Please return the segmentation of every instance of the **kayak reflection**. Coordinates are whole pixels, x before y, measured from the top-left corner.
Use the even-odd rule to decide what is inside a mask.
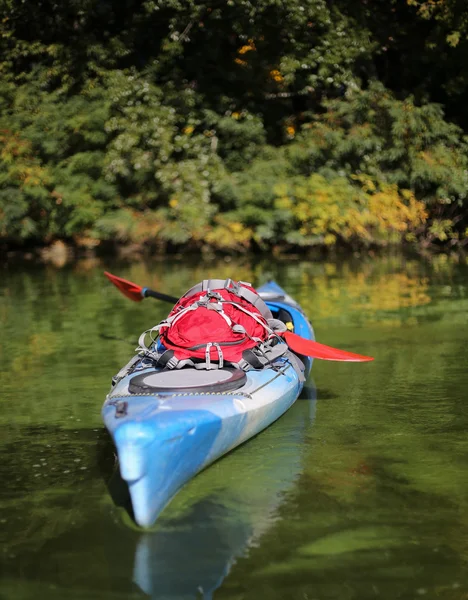
[[[278,510],[286,493],[290,490],[301,471],[305,436],[315,416],[316,390],[314,383],[310,381],[299,399],[287,413],[268,429],[197,476],[160,516],[154,528],[140,537],[137,544],[133,574],[134,582],[151,598],[179,600],[198,597],[208,600],[221,585],[236,559],[241,556],[253,545],[278,517]]]

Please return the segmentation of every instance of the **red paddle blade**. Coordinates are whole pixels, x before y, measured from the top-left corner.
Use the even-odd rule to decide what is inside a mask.
[[[312,357],[318,359],[336,361],[365,362],[374,360],[374,358],[349,352],[335,348],[310,340],[288,331],[281,334],[284,338],[291,350],[296,353]]]
[[[110,273],[105,271],[104,273],[109,280],[128,298],[134,301],[139,302],[143,300],[143,296],[141,294],[143,288],[134,283],[124,279],[116,276]]]

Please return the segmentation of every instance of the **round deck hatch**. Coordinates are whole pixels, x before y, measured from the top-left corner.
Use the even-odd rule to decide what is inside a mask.
[[[213,393],[229,391],[238,389],[246,383],[246,375],[244,371],[230,368],[207,370],[199,370],[192,368],[185,368],[178,370],[162,370],[157,372],[143,373],[132,378],[129,384],[129,392],[132,394],[146,394],[168,392],[188,392],[199,393],[208,392]]]

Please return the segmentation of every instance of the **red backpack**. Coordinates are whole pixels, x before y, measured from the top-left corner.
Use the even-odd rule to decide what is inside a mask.
[[[176,304],[166,319],[140,336],[139,345],[146,355],[156,360],[156,365],[168,368],[180,368],[186,366],[193,366],[197,368],[222,368],[226,363],[245,369],[252,368],[263,368],[265,361],[261,361],[263,346],[270,345],[269,340],[279,340],[268,322],[272,317],[271,311],[249,283],[215,279],[204,281],[190,289]],[[148,348],[145,344],[146,333],[159,332],[159,340]],[[256,359],[253,349],[260,349],[260,359]],[[282,354],[287,347],[280,349]]]

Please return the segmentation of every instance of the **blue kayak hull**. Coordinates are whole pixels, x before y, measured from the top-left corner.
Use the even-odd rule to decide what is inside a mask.
[[[237,390],[220,392],[202,392],[176,391],[168,393],[131,394],[128,387],[134,374],[123,378],[110,392],[104,404],[102,412],[105,424],[113,438],[117,450],[122,478],[128,483],[135,521],[144,528],[150,526],[171,499],[183,485],[211,463],[266,428],[283,414],[295,401],[301,392],[303,385],[296,370],[288,359],[280,358],[275,364],[275,369],[268,368],[260,371],[247,371],[245,383]],[[312,327],[298,305],[274,282],[258,289],[273,311],[287,310],[292,319],[295,332],[309,339],[313,339]],[[305,359],[306,375],[310,371],[311,359]],[[182,388],[184,381],[184,370],[179,371]],[[118,408],[125,404],[124,415]],[[157,369],[146,369],[149,373]]]

